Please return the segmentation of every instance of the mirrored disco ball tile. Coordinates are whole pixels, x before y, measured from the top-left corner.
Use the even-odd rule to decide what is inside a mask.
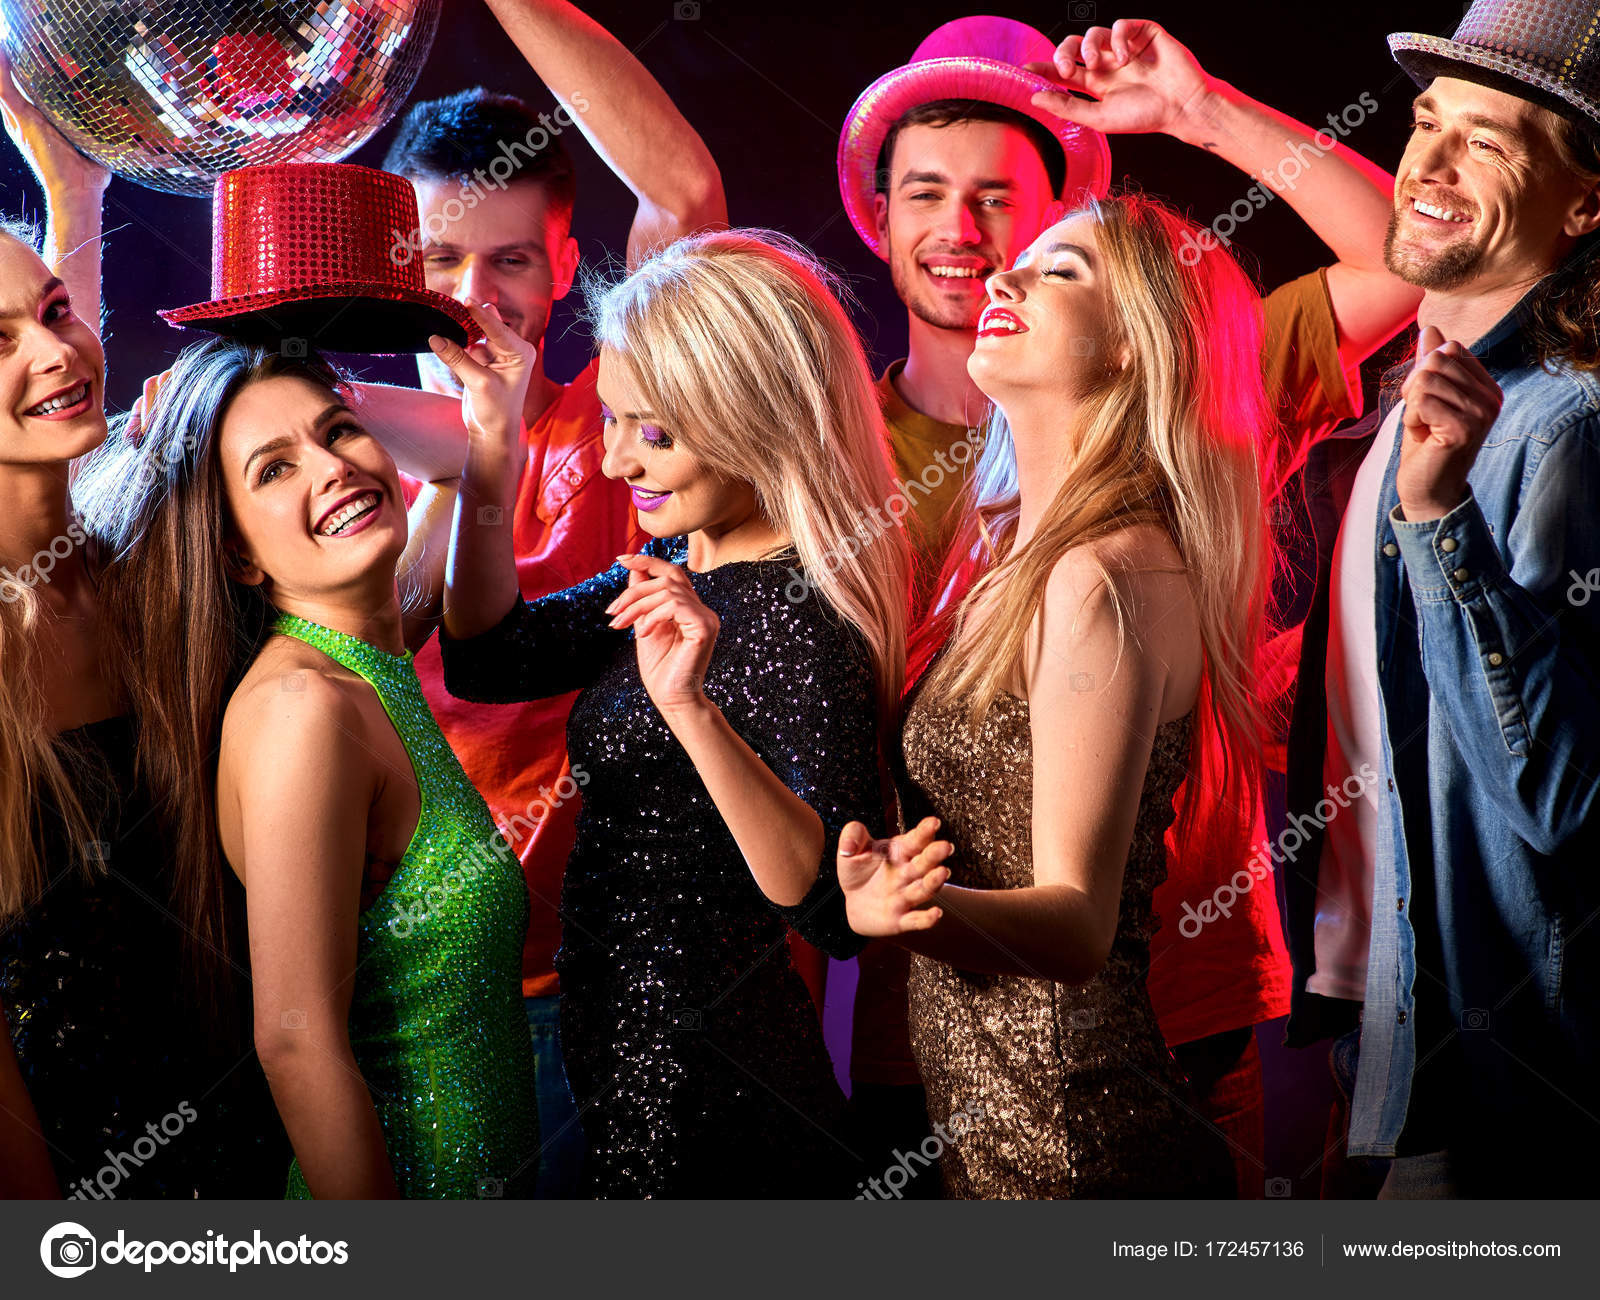
[[[120,175],[163,191],[209,196],[217,174],[260,163],[337,161],[355,150],[394,115],[412,89],[436,33],[442,0],[0,0],[0,38],[23,88],[77,148]]]

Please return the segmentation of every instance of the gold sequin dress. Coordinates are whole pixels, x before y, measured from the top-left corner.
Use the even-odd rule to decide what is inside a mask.
[[[910,1014],[912,1045],[926,1086],[929,1118],[950,1134],[941,1162],[947,1196],[964,1198],[1128,1197],[1229,1195],[1234,1179],[1223,1142],[1196,1118],[1196,1104],[1158,1029],[1146,990],[1154,888],[1166,877],[1163,836],[1174,817],[1172,800],[1187,770],[1191,720],[1187,715],[1157,729],[1124,876],[1117,930],[1109,960],[1093,981],[1078,987],[1040,979],[965,972],[917,954],[911,959]],[[1033,885],[1031,838],[1032,762],[1028,705],[1013,695],[1001,695],[978,728],[971,727],[964,708],[936,709],[912,696],[902,739],[907,825],[931,812],[943,819],[941,834],[954,844],[951,884],[977,888],[1019,888]]]

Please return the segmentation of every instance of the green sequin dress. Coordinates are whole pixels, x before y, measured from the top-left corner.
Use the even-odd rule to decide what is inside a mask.
[[[377,900],[360,914],[355,986],[349,1024],[353,1054],[374,1099],[400,1194],[414,1199],[530,1195],[537,1175],[539,1146],[533,1051],[519,984],[521,953],[528,917],[526,888],[518,860],[500,837],[481,796],[467,778],[425,702],[409,652],[396,656],[349,635],[289,615],[279,615],[273,630],[306,642],[371,684],[412,760],[420,798],[420,813],[412,840]],[[299,1200],[311,1196],[297,1162],[291,1167],[287,1196]]]

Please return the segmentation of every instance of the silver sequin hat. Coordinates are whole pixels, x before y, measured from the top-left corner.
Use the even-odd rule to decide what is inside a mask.
[[[1395,33],[1386,38],[1396,60],[1418,85],[1425,88],[1436,76],[1450,76],[1489,85],[1540,104],[1579,123],[1594,137],[1600,137],[1600,5],[1591,0],[1476,0],[1451,39],[1416,33]]]

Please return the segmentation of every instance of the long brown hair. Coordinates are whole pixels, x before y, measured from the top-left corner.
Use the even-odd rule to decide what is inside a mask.
[[[184,350],[136,439],[119,423],[105,445],[88,459],[74,490],[81,516],[107,551],[100,592],[113,656],[128,667],[128,692],[140,726],[139,763],[176,830],[174,862],[177,901],[196,943],[225,958],[228,948],[222,910],[223,864],[216,820],[217,757],[225,702],[265,640],[271,611],[260,589],[231,580],[225,562],[227,511],[217,446],[223,419],[232,401],[249,383],[292,374],[339,393],[342,379],[316,355],[297,358],[226,339],[213,339]]]
[[[45,844],[44,827],[51,818],[40,813],[47,808],[63,831],[72,866],[89,876],[101,868],[89,848],[96,841],[96,810],[86,806],[85,794],[95,773],[87,768],[87,755],[76,755],[54,732],[44,688],[44,663],[39,631],[46,611],[36,586],[0,565],[0,924],[10,920],[41,894],[47,883],[46,852],[60,847]],[[25,223],[0,219],[0,237],[11,238],[38,253],[38,231]]]
[[[1271,417],[1260,366],[1262,323],[1259,295],[1227,250],[1215,247],[1191,262],[1179,252],[1196,244],[1199,228],[1160,202],[1130,193],[1089,205],[1106,271],[1113,349],[1125,344],[1132,363],[1108,374],[1080,398],[1071,428],[1061,430],[1068,471],[1034,534],[1022,548],[1014,547],[1020,509],[1011,432],[997,407],[968,500],[967,516],[945,566],[940,589],[953,592],[918,634],[912,663],[926,662],[933,648],[948,643],[948,651],[930,670],[926,686],[929,702],[962,705],[976,721],[1021,673],[1027,638],[1039,613],[1051,572],[1063,554],[1139,524],[1156,525],[1174,542],[1196,603],[1205,664],[1179,830],[1218,854],[1242,853],[1252,828],[1259,789],[1264,723],[1256,686],[1272,548],[1264,519],[1263,448]],[[1117,575],[1101,570],[1122,627],[1126,604]]]
[[[1582,238],[1568,256],[1535,290],[1529,302],[1528,329],[1539,361],[1548,365],[1562,361],[1579,370],[1600,369],[1600,232],[1594,232]],[[1560,167],[1589,187],[1600,186],[1600,144],[1569,118],[1542,108],[1548,135],[1558,155]]]

